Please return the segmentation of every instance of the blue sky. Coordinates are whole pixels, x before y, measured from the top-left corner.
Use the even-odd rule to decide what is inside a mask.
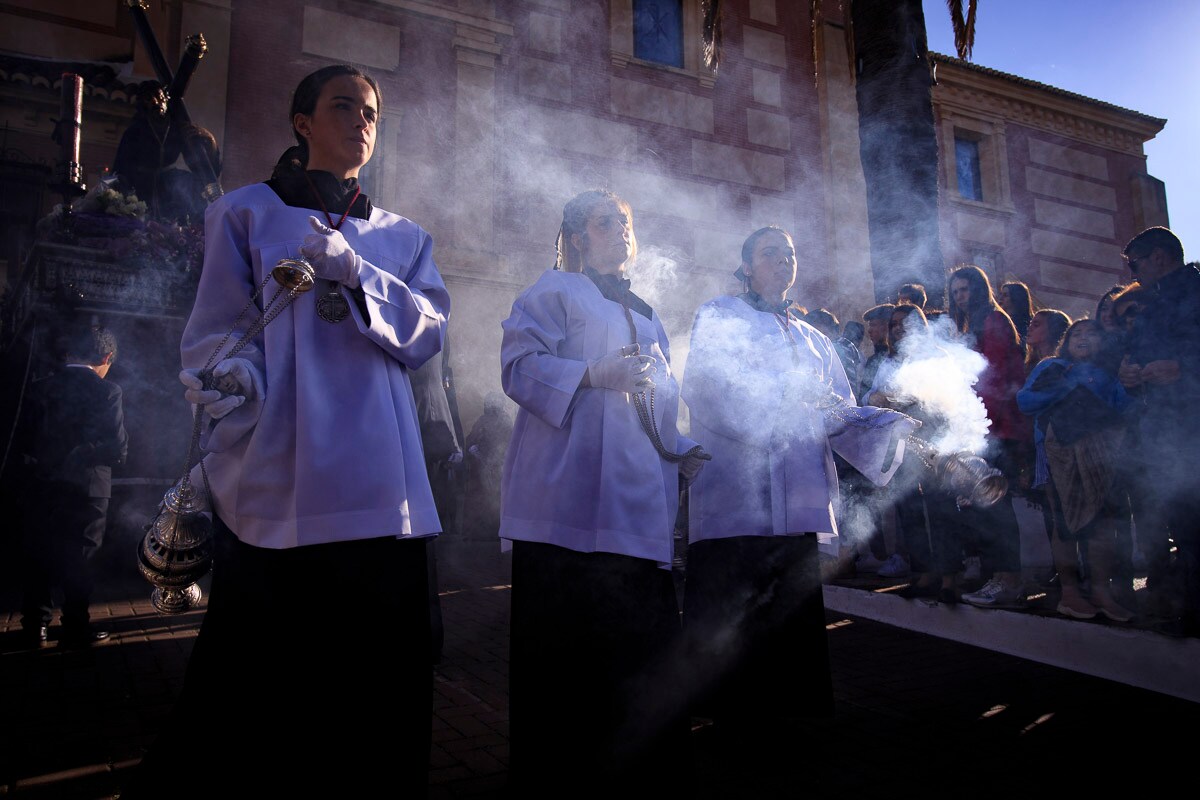
[[[979,0],[972,62],[1168,120],[1163,132],[1145,145],[1149,173],[1165,182],[1171,228],[1182,238],[1188,260],[1200,260],[1200,58],[1200,0]],[[929,46],[934,51],[954,55],[950,16],[944,0],[924,0]]]

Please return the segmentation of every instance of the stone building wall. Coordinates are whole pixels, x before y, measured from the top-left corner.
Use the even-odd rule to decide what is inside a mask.
[[[150,3],[151,19],[172,66],[185,36],[203,30],[210,47],[187,97],[192,117],[218,135],[225,161],[226,189],[264,179],[290,139],[287,116],[291,90],[305,73],[346,60],[368,69],[381,83],[385,99],[376,154],[362,178],[378,205],[411,217],[430,231],[454,302],[449,345],[466,425],[478,414],[484,393],[499,386],[499,327],[516,293],[550,265],[563,202],[580,190],[608,186],[631,201],[641,250],[634,284],[661,313],[672,339],[677,370],[686,363],[687,334],[695,307],[716,294],[738,290],[731,276],[745,235],[764,224],[778,224],[794,233],[801,272],[792,296],[807,307],[829,307],[845,322],[874,303],[854,95],[840,2],[725,1],[725,58],[717,76],[700,64],[700,0],[683,0],[683,65],[676,68],[645,62],[633,55],[633,0],[183,0],[170,4]],[[1119,246],[1139,229],[1166,220],[1163,185],[1146,174],[1142,145],[1164,121],[940,56],[934,102],[942,144],[942,232],[945,263],[980,261],[997,282],[1015,278],[1030,283],[1039,302],[1078,314],[1121,275]],[[16,1],[0,7],[0,50],[43,58],[130,60],[127,85],[152,76],[122,2]],[[57,93],[0,76],[0,120],[10,123],[9,142],[45,143]],[[108,163],[132,107],[128,98],[95,94],[85,90],[84,161],[91,177]],[[967,131],[989,147],[983,202],[959,198],[954,184],[954,131]]]
[[[286,118],[289,90],[306,72],[341,59],[361,64],[379,80],[385,98],[376,156],[363,177],[378,204],[411,217],[434,234],[437,260],[452,292],[451,359],[467,424],[489,389],[499,388],[499,326],[517,292],[553,264],[553,246],[565,200],[587,188],[607,186],[633,204],[641,255],[633,281],[664,319],[674,343],[677,369],[683,366],[692,313],[706,299],[738,288],[732,277],[743,238],[757,227],[777,223],[794,233],[802,272],[793,296],[808,306],[850,304],[838,298],[828,256],[823,148],[808,7],[770,0],[726,3],[725,59],[716,77],[700,63],[699,2],[684,2],[685,49],[682,69],[644,62],[632,55],[632,3],[626,0],[425,3],[414,0],[386,0],[374,3],[268,0],[233,10],[226,150],[226,187],[260,179],[289,141]]]
[[[1029,285],[1037,305],[1062,309],[1074,318],[1094,313],[1098,298],[1114,284],[1130,280],[1120,252],[1126,242],[1145,227],[1168,223],[1163,185],[1147,173],[1143,144],[1161,130],[1166,121],[952,59],[938,58],[938,85],[933,94],[941,141],[942,221],[943,252],[948,264],[967,262],[984,266],[995,285],[1017,279]],[[953,140],[957,134],[979,141],[983,195],[982,201],[963,198],[958,191]]]

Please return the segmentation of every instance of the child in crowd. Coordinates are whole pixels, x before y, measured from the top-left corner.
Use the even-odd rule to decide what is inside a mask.
[[[1062,510],[1052,535],[1052,551],[1063,589],[1057,611],[1077,619],[1088,619],[1100,614],[1120,623],[1130,621],[1135,614],[1119,604],[1112,595],[1110,583],[1113,568],[1116,524],[1120,507],[1115,467],[1124,430],[1123,413],[1132,401],[1115,377],[1095,363],[1102,346],[1102,327],[1094,320],[1078,320],[1067,330],[1057,357],[1044,359],[1034,370],[1016,398],[1021,411],[1035,417],[1035,486],[1044,486],[1049,502]],[[1079,542],[1087,541],[1087,565],[1091,580],[1089,597],[1084,598],[1077,569]]]

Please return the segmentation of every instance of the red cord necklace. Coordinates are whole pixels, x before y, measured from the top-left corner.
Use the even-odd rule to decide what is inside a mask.
[[[320,194],[307,171],[303,173],[315,199],[324,215],[330,228],[338,231],[349,215],[351,209],[361,193],[361,185],[356,185],[354,193],[336,225],[334,224],[331,216]]]
[[[343,296],[337,283],[332,283],[327,292],[317,299],[317,313],[320,318],[331,323],[339,323],[346,319],[350,313],[349,305]],[[304,171],[304,175],[313,195],[325,217],[329,227],[338,231],[347,218],[356,201],[361,193],[361,185],[356,185],[354,193],[336,225],[308,172]]]

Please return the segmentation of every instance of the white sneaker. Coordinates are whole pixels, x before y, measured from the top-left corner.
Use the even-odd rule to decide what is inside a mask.
[[[908,575],[910,570],[909,566],[904,557],[897,553],[892,553],[878,570],[878,575],[882,577],[900,577]]]
[[[996,577],[988,581],[981,589],[976,592],[962,595],[962,601],[980,607],[997,607],[1017,605],[1025,600],[1024,594],[1019,587],[1010,587]]]
[[[873,573],[877,572],[885,562],[879,560],[869,553],[859,554],[855,562],[856,571],[860,573]]]
[[[977,581],[981,578],[981,559],[977,556],[970,556],[963,561],[964,567],[961,578],[964,582]]]

